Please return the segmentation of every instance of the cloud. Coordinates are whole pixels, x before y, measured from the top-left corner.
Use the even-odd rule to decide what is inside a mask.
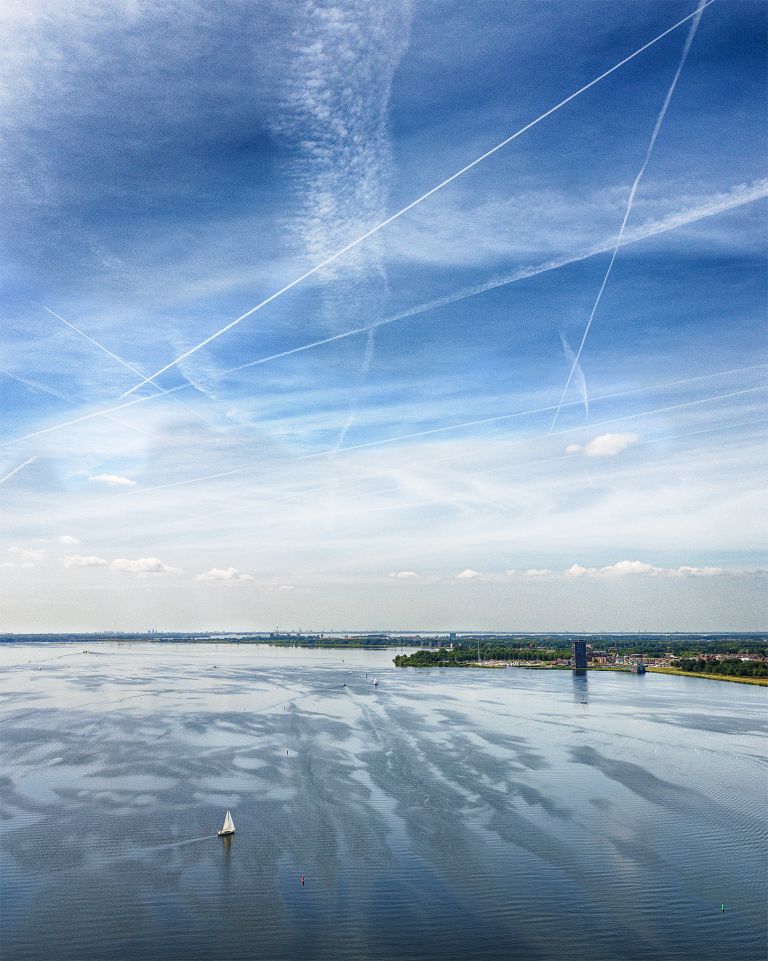
[[[576,443],[569,444],[564,451],[568,454],[573,454],[581,452],[586,456],[595,458],[615,456],[637,442],[639,438],[638,434],[626,433],[607,433],[596,437],[583,446]]]
[[[276,585],[269,588],[270,591],[290,592],[295,590],[294,585],[285,584],[280,585]]]
[[[136,486],[137,482],[134,480],[114,474],[104,473],[97,475],[89,475],[88,480],[103,483],[114,486],[125,486],[129,487]]]
[[[415,572],[411,571],[398,571],[389,573],[389,577],[394,579],[401,580],[413,579],[418,578],[419,575]]]
[[[3,566],[19,566],[25,568],[29,568],[34,567],[36,563],[47,556],[47,551],[44,549],[27,549],[16,546],[12,546],[7,549],[14,559],[13,561],[4,563]]]
[[[638,561],[623,560],[611,565],[600,567],[586,567],[574,564],[564,572],[567,577],[595,576],[612,577],[621,577],[629,575],[641,575],[659,577],[707,577],[721,575],[725,572],[718,567],[696,567],[684,565],[677,568],[665,568]]]
[[[157,558],[150,557],[131,560],[124,558],[118,558],[112,561],[110,565],[110,569],[129,573],[133,573],[141,575],[146,574],[178,574],[183,573],[181,569],[166,565]]]
[[[534,569],[532,568],[525,571],[525,576],[530,577],[543,577],[551,575],[553,572],[549,569]]]
[[[205,573],[197,575],[196,579],[202,581],[218,581],[241,582],[254,581],[253,576],[248,574],[241,574],[238,570],[233,567],[222,569],[214,568]]]
[[[514,576],[516,572],[515,569],[508,569],[503,573],[508,576]]]
[[[57,543],[65,545],[76,545],[80,543],[79,539],[69,535],[63,535],[56,539]]]
[[[474,579],[479,578],[483,576],[482,572],[479,572],[472,569],[467,568],[461,572],[456,575],[456,579]]]
[[[701,568],[688,566],[680,566],[677,570],[669,573],[678,576],[686,576],[705,577],[721,575],[725,572],[721,569],[716,567],[705,567]]]
[[[63,557],[63,567],[70,568],[82,567],[81,568],[108,566],[108,561],[102,558],[95,556],[87,556],[76,554]]]

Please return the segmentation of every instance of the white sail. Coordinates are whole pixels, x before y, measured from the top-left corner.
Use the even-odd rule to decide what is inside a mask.
[[[233,820],[231,814],[229,810],[227,810],[223,826],[222,831],[227,832],[234,832],[235,828]]]

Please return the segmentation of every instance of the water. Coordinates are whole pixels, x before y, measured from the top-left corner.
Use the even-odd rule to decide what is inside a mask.
[[[0,645],[0,739],[4,764],[0,829],[0,955],[4,961],[184,961],[462,959],[606,961],[764,959],[766,942],[765,689],[673,676],[497,670],[395,670],[392,652],[293,650],[235,645],[92,645]],[[229,806],[238,830],[231,842],[214,836]]]

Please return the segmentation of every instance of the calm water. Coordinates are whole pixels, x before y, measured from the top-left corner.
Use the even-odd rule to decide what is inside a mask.
[[[389,652],[308,651],[216,645],[93,645],[60,645],[0,645],[2,781],[0,836],[0,954],[4,961],[190,961],[422,959],[510,959],[751,961],[766,955],[766,761],[763,741],[768,691],[743,685],[675,677],[528,671],[396,670]],[[229,806],[238,830],[230,843],[214,837]]]

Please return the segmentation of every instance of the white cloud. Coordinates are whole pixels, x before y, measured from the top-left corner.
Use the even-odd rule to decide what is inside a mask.
[[[615,574],[621,576],[630,574],[653,574],[660,573],[662,569],[641,561],[622,560],[611,566],[606,566],[601,569],[601,573],[610,575]]]
[[[272,586],[268,589],[272,591],[289,592],[295,590],[294,585],[285,584]]]
[[[483,576],[482,572],[479,572],[472,569],[467,568],[461,572],[456,575],[456,579],[474,579],[479,578]]]
[[[506,569],[504,573],[509,576],[513,576],[516,572],[515,569]]]
[[[704,577],[720,575],[724,573],[722,569],[715,567],[705,567],[701,568],[688,566],[680,566],[674,573],[679,576],[697,576]]]
[[[79,539],[69,535],[62,535],[57,538],[57,543],[65,545],[76,545],[80,543]]]
[[[391,572],[388,576],[393,579],[402,580],[413,579],[418,578],[419,575],[415,572],[411,571],[399,571],[395,572]]]
[[[566,454],[574,454],[580,452],[582,449],[581,445],[577,443],[573,443],[566,446],[565,451]]]
[[[634,444],[639,440],[638,435],[631,433],[607,433],[594,438],[583,447],[584,455],[590,457],[610,457],[615,456]],[[568,445],[572,447],[578,445]]]
[[[214,568],[205,573],[197,575],[196,579],[202,581],[220,581],[241,582],[254,581],[253,575],[243,574],[233,567],[223,569]]]
[[[115,474],[104,473],[97,475],[89,475],[88,480],[107,484],[113,486],[125,486],[129,487],[136,486],[137,482],[134,480]]]
[[[21,560],[28,560],[33,561],[41,559],[47,555],[47,551],[43,548],[33,549],[28,549],[15,546],[8,547],[8,552]]]
[[[722,569],[715,567],[703,567],[681,566],[677,568],[664,568],[640,561],[623,560],[607,566],[590,568],[574,564],[564,572],[567,577],[590,576],[596,576],[619,577],[631,575],[642,575],[658,577],[703,577],[720,575],[724,573]]]
[[[148,557],[131,560],[124,558],[118,558],[112,561],[110,568],[114,570],[138,574],[161,574],[165,573],[174,574],[178,574],[183,573],[181,569],[166,565],[157,558]]]
[[[102,558],[95,556],[87,556],[75,554],[63,557],[63,565],[67,568],[83,567],[81,568],[108,566],[108,561]]]
[[[542,577],[551,575],[552,571],[549,569],[532,569],[525,570],[525,576],[532,577]]]
[[[13,561],[4,563],[3,566],[19,566],[23,568],[29,568],[34,567],[36,563],[47,556],[47,551],[44,549],[27,549],[16,546],[12,546],[7,549],[14,559]]]

